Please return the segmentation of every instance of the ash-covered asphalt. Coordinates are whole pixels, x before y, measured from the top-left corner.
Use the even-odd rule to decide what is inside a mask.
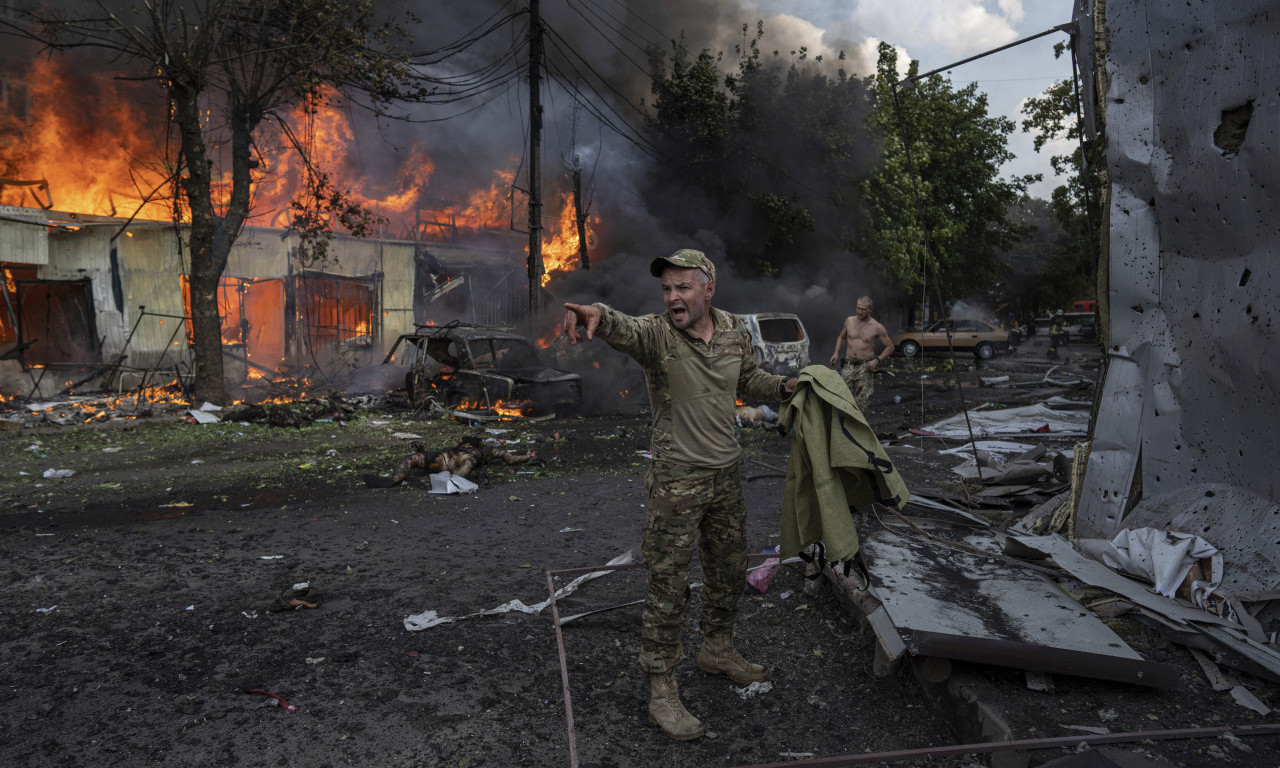
[[[0,431],[0,551],[4,562],[0,601],[0,752],[12,766],[293,765],[568,766],[570,749],[555,631],[548,613],[505,612],[409,631],[404,618],[428,611],[455,618],[518,600],[530,606],[548,599],[546,571],[598,565],[639,546],[648,430],[643,413],[500,425],[502,438],[534,444],[540,463],[483,470],[474,496],[432,496],[423,477],[394,489],[368,489],[358,479],[369,472],[389,472],[408,451],[406,433],[438,448],[484,429],[387,410],[360,413],[343,427],[328,421],[287,429],[251,424],[189,425],[169,418],[136,424]],[[578,758],[581,766],[726,766],[950,744],[958,738],[932,709],[909,670],[882,678],[872,675],[873,637],[827,592],[808,596],[798,568],[780,568],[766,594],[743,597],[737,640],[745,654],[770,666],[772,690],[744,698],[726,681],[696,670],[698,591],[686,613],[686,661],[678,674],[689,708],[707,724],[707,738],[677,745],[646,722],[647,682],[637,666],[640,609],[634,605],[594,614],[562,628]],[[1058,675],[1055,694],[1027,691],[1021,671],[974,667],[1020,739],[1074,733],[1065,726],[1103,727],[1116,731],[1262,721],[1206,686],[1185,651],[1133,627],[1123,633],[1141,651],[1184,668],[1183,689],[1166,692]],[[957,393],[945,374],[896,362],[873,401],[872,425],[887,436],[955,411]],[[750,546],[754,552],[776,544],[788,440],[769,429],[743,429]],[[1181,765],[1272,765],[1280,763],[1274,740],[1216,740],[1123,745]],[[628,603],[642,597],[642,571],[631,569],[590,581],[558,606],[564,615]],[[940,489],[951,483],[950,460],[917,439],[889,446],[910,487]],[[957,358],[964,377],[993,372],[1039,377],[1049,368],[1026,350],[969,372],[967,358]],[[282,591],[304,583],[325,593],[316,609],[271,610]],[[964,384],[966,399],[1015,404],[1039,389],[978,389]],[[66,480],[44,480],[40,474],[55,466],[78,470]],[[916,764],[974,765],[972,757]],[[1087,385],[1066,394],[1089,397]]]

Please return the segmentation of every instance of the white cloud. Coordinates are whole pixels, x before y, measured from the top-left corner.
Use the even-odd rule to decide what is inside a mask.
[[[1010,42],[1017,37],[1013,24],[1021,20],[1024,14],[1020,0],[999,0],[997,5],[979,0],[858,0],[840,26],[885,39],[911,50],[928,50],[954,58],[978,52]]]
[[[998,0],[1000,9],[1003,11],[1005,16],[1010,22],[1015,23],[1019,22],[1023,19],[1024,13],[1021,0]]]

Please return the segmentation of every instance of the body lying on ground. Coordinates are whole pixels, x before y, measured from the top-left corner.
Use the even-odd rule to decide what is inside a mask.
[[[458,444],[442,451],[429,451],[419,442],[410,443],[414,452],[404,459],[395,472],[388,476],[380,475],[366,475],[364,479],[366,486],[375,488],[393,487],[405,481],[415,469],[424,470],[424,474],[434,474],[446,471],[458,476],[466,477],[490,461],[501,461],[507,466],[525,463],[535,458],[536,454],[532,451],[513,451],[487,444],[478,437],[468,436],[461,439]]]

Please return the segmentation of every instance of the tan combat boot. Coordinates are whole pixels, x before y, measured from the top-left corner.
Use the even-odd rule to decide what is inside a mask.
[[[766,680],[767,674],[765,668],[761,665],[748,662],[734,648],[731,635],[727,632],[705,637],[697,661],[698,667],[705,672],[712,674],[723,674],[739,685],[745,685]]]
[[[650,674],[651,694],[649,705],[649,720],[657,725],[671,738],[680,741],[697,739],[705,735],[702,723],[687,711],[680,700],[674,670],[659,674]]]

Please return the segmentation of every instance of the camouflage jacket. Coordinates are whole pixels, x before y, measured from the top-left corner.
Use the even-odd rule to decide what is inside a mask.
[[[726,467],[736,462],[741,452],[734,433],[736,399],[739,394],[770,401],[781,399],[785,377],[772,375],[758,368],[751,349],[749,335],[741,320],[726,311],[710,308],[715,331],[709,344],[674,327],[666,313],[632,317],[602,304],[594,304],[604,312],[595,335],[641,364],[645,372],[652,412],[651,450],[654,460],[708,468]]]

